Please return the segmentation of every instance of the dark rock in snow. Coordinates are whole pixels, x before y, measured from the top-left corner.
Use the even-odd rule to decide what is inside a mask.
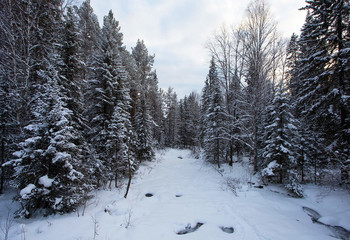
[[[184,230],[182,230],[176,233],[179,235],[182,235],[194,232],[200,228],[204,223],[202,223],[198,222],[193,228],[190,223],[188,224],[187,225]]]
[[[234,233],[234,228],[232,227],[223,227],[221,226],[220,228],[223,232],[231,234]]]
[[[148,197],[152,197],[154,195],[151,193],[146,193],[145,196]]]
[[[318,220],[321,216],[318,212],[313,209],[306,207],[302,207],[303,211],[308,214],[311,218],[311,219],[313,222],[317,222]]]

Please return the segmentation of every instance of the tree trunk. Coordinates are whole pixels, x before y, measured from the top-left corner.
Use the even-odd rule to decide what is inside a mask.
[[[233,166],[233,144],[231,139],[230,144],[230,157],[229,166]]]
[[[0,174],[1,174],[0,179],[0,194],[4,193],[3,192],[4,184],[4,169],[3,165],[5,161],[5,156],[4,158],[5,151],[4,140],[2,136],[1,143],[1,159]]]
[[[131,165],[129,150],[128,151],[128,164],[129,178],[127,187],[126,192],[124,196],[124,198],[128,198],[127,197],[130,187],[132,178]]]
[[[116,170],[115,177],[115,187],[117,188],[118,187],[117,182],[118,178],[118,174]]]
[[[254,146],[253,153],[253,159],[254,169],[254,173],[257,173],[258,171],[258,148],[257,144],[258,146],[257,139],[257,131],[256,122],[254,121],[255,122],[253,128],[254,126],[253,133],[253,139],[254,143],[253,148]]]

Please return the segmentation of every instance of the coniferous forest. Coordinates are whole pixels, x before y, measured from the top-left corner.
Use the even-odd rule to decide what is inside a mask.
[[[255,173],[266,182],[280,183],[298,197],[303,197],[302,184],[311,182],[318,184],[336,183],[349,187],[350,155],[350,25],[348,0],[308,0],[303,10],[308,12],[299,36],[294,33],[288,41],[281,37],[265,3],[259,0],[251,2],[240,25],[233,29],[222,27],[210,40],[206,46],[212,57],[201,94],[194,92],[179,100],[174,88],[160,89],[154,64],[155,56],[149,53],[143,40],[138,40],[130,52],[123,42],[123,34],[116,16],[111,11],[99,22],[88,0],[79,6],[69,5],[62,0],[22,1],[0,1],[0,159],[0,194],[10,187],[18,189],[16,199],[21,205],[17,216],[30,217],[40,209],[44,215],[72,212],[92,198],[95,189],[118,187],[124,181],[131,182],[133,175],[143,161],[152,161],[157,149],[168,147],[191,149],[194,154],[217,166],[242,161],[243,157],[249,157]]]

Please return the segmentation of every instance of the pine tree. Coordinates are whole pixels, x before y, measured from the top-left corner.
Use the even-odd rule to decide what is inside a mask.
[[[199,107],[198,96],[193,91],[188,97],[186,96],[180,100],[179,107],[179,116],[180,120],[179,127],[179,138],[180,146],[186,148],[192,149],[192,150],[196,151],[195,148],[199,146],[199,127],[198,129],[200,115],[200,111]]]
[[[216,70],[214,59],[212,59],[209,72],[208,78],[210,83],[210,94],[208,100],[208,108],[206,111],[207,115],[205,117],[204,142],[203,140],[204,147],[205,157],[207,161],[212,162],[218,165],[218,169],[223,161],[224,161],[225,157],[224,155],[227,144],[229,137],[227,126],[227,113],[225,107],[218,77]]]
[[[38,186],[38,181],[37,176],[41,176],[43,168],[41,164],[50,160],[45,157],[45,152],[50,143],[48,137],[51,130],[47,118],[53,107],[54,97],[52,96],[58,95],[57,88],[57,83],[58,79],[57,70],[58,54],[57,56],[55,46],[57,46],[59,35],[62,25],[61,1],[32,1],[29,5],[26,3],[20,3],[26,20],[22,26],[24,30],[23,39],[28,50],[23,52],[25,63],[22,69],[25,74],[25,86],[22,97],[27,101],[28,106],[24,115],[23,125],[25,126],[26,133],[22,141],[17,142],[18,146],[23,147],[26,151],[17,152],[14,156],[13,166],[17,170],[14,176],[15,182],[19,189],[26,189],[26,186]],[[23,202],[23,211],[24,215],[31,215],[40,205],[40,201],[43,200],[43,192],[34,190],[28,198],[21,194],[17,197]],[[55,25],[55,30],[51,27]]]
[[[240,79],[238,75],[237,70],[229,84],[228,99],[228,121],[230,132],[229,130],[230,138],[229,145],[227,151],[227,155],[229,159],[229,165],[232,166],[233,164],[233,157],[235,151],[238,161],[242,153],[242,150],[245,146],[247,144],[242,136],[245,131],[244,125],[243,110],[243,106],[242,102],[245,102],[244,97],[242,93],[242,89]]]
[[[134,89],[132,89],[132,98],[134,111],[132,116],[134,128],[137,136],[137,154],[139,161],[147,160],[151,160],[154,156],[153,143],[153,135],[152,131],[153,123],[154,122],[150,113],[150,99],[149,91],[151,87],[150,82],[152,79],[152,68],[154,60],[154,56],[148,55],[148,51],[143,41],[138,40],[136,46],[132,50],[132,55],[135,61],[136,65],[136,78],[133,85]]]
[[[297,94],[300,90],[298,89],[300,88],[298,79],[296,79],[297,71],[296,73],[297,66],[297,62],[299,59],[299,53],[298,36],[294,33],[293,33],[287,47],[286,66],[287,69],[286,72],[287,85],[289,86],[291,92],[291,96],[292,98],[296,98]]]
[[[137,137],[136,151],[137,157],[140,162],[150,160],[152,160],[154,156],[154,152],[152,144],[152,135],[151,131],[152,119],[149,113],[149,109],[147,104],[146,99],[144,94],[140,94],[137,105],[138,107],[137,112],[135,118],[135,129]]]
[[[201,145],[204,146],[204,140],[206,132],[206,128],[207,130],[208,128],[207,122],[208,123],[207,119],[208,115],[209,103],[211,91],[211,84],[209,81],[209,77],[208,75],[205,81],[205,84],[202,90],[201,101],[200,116],[200,127],[201,125],[200,133]]]
[[[188,120],[188,135],[189,137],[188,144],[195,152],[199,145],[199,136],[200,132],[199,131],[200,109],[199,96],[196,92],[191,92],[187,99],[187,103],[185,109],[185,115],[187,116]]]
[[[122,44],[122,35],[120,32],[119,22],[115,20],[111,10],[108,15],[104,17],[104,22],[102,30],[102,42],[99,55],[97,56],[94,64],[95,68],[95,75],[93,79],[89,80],[89,89],[87,93],[89,97],[89,107],[85,114],[89,118],[90,128],[88,135],[91,142],[96,152],[98,159],[103,163],[99,178],[103,184],[105,184],[113,179],[116,175],[113,168],[116,156],[115,152],[117,147],[113,144],[116,140],[116,135],[111,133],[111,123],[117,121],[115,112],[117,91],[119,85],[119,81],[124,81],[126,74],[124,67],[122,65],[122,58],[119,50]]]
[[[86,81],[93,77],[93,68],[94,56],[98,53],[101,42],[101,31],[100,26],[98,22],[97,16],[93,13],[93,9],[90,4],[90,0],[85,0],[81,5],[78,11],[79,19],[79,28],[81,32],[81,45],[80,50],[83,63],[84,63],[82,71],[82,77],[84,81]]]
[[[133,131],[130,114],[131,104],[130,91],[127,80],[127,73],[123,66],[120,70],[118,79],[118,85],[115,94],[115,105],[113,114],[111,122],[109,126],[109,133],[111,137],[107,143],[107,147],[112,153],[112,164],[111,162],[112,171],[114,174],[115,186],[117,187],[119,177],[124,177],[128,174],[130,178],[136,168],[135,155],[135,141],[136,137]]]
[[[161,94],[158,88],[158,78],[156,72],[152,72],[149,78],[149,87],[147,91],[148,95],[148,100],[150,108],[150,114],[152,118],[152,137],[157,147],[162,147],[164,144],[164,130],[162,127],[163,122],[162,101]]]
[[[177,95],[173,88],[169,87],[167,91],[165,92],[163,97],[164,101],[165,125],[165,146],[170,147],[174,147],[177,145],[178,141],[178,137],[179,125],[178,127],[179,119],[179,108],[178,104]]]
[[[21,126],[28,119],[26,115],[29,100],[24,93],[29,93],[28,88],[27,75],[29,70],[28,59],[25,53],[29,53],[25,50],[28,45],[28,37],[25,30],[29,24],[25,24],[25,11],[24,4],[17,1],[1,1],[0,4],[0,129],[1,133],[0,142],[0,194],[4,193],[4,188],[9,182],[13,170],[8,164],[5,168],[4,164],[8,162],[12,159],[12,153],[18,149],[18,143],[23,139],[23,134]]]
[[[272,102],[271,110],[269,112],[269,120],[268,124],[265,128],[266,135],[265,140],[266,139],[264,151],[263,155],[266,160],[264,164],[266,166],[273,162],[277,163],[274,165],[276,166],[274,174],[278,175],[278,181],[281,183],[287,179],[290,172],[297,169],[297,161],[300,147],[298,129],[298,123],[295,119],[292,113],[292,108],[290,104],[290,96],[282,85],[276,94]]]
[[[348,142],[349,136],[348,132],[349,126],[347,121],[349,114],[348,108],[349,104],[347,96],[349,95],[349,79],[346,73],[350,71],[346,60],[349,56],[348,46],[350,41],[348,31],[349,21],[349,17],[348,13],[349,7],[344,1],[308,1],[305,8],[309,11],[299,40],[300,50],[300,59],[296,67],[297,75],[302,87],[298,95],[297,105],[297,110],[300,111],[304,121],[308,126],[314,136],[323,139],[320,148],[327,150],[327,154],[330,162],[335,164],[341,169],[343,182],[347,182],[349,178],[347,160],[349,155]]]
[[[82,60],[82,56],[80,51],[82,43],[81,33],[79,27],[78,17],[75,9],[68,7],[62,32],[62,43],[61,56],[62,60],[60,72],[60,76],[61,80],[59,82],[62,87],[62,90],[67,99],[65,99],[67,106],[74,113],[75,121],[79,124],[83,124],[83,120],[81,115],[83,110],[83,94],[84,84],[83,80],[84,70],[84,63]]]

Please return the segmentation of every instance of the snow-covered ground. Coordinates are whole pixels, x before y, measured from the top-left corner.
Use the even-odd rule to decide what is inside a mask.
[[[133,179],[128,198],[124,200],[125,187],[108,191],[97,191],[94,199],[90,201],[82,217],[82,210],[78,213],[37,218],[28,220],[17,218],[9,229],[9,239],[44,240],[86,240],[91,239],[100,240],[157,240],[188,239],[195,240],[218,239],[222,240],[229,239],[249,240],[260,239],[299,239],[312,240],[335,239],[332,229],[324,225],[313,222],[303,207],[311,208],[321,215],[318,221],[331,225],[338,225],[350,230],[350,195],[343,190],[311,185],[305,186],[306,198],[298,199],[288,196],[286,191],[276,186],[268,186],[261,189],[253,187],[258,184],[243,164],[236,164],[232,167],[224,166],[220,171],[198,159],[191,157],[189,151],[171,149],[157,154],[156,161],[143,164]],[[15,209],[17,203],[12,203],[10,195],[6,194],[0,197],[0,226],[4,228],[8,208]],[[0,240],[4,236],[0,230]]]

